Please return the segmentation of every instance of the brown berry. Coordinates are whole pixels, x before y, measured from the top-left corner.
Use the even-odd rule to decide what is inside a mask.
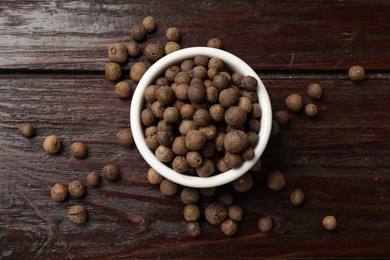
[[[176,27],[171,27],[166,30],[166,34],[165,35],[168,41],[171,41],[176,42],[180,41],[181,37],[181,35],[179,29]]]
[[[200,167],[203,163],[203,159],[200,153],[196,151],[191,151],[186,154],[186,160],[191,167],[195,168]]]
[[[227,211],[226,207],[218,202],[215,202],[206,207],[205,212],[205,216],[208,222],[214,225],[218,225],[222,223],[227,217]]]
[[[146,71],[147,71],[148,67],[145,63],[141,62],[137,62],[133,64],[130,71],[130,78],[136,82],[139,82]]]
[[[147,178],[150,183],[154,185],[159,184],[165,179],[157,172],[157,171],[152,168],[149,168],[148,172],[147,173]]]
[[[59,137],[55,135],[51,135],[47,137],[46,137],[43,143],[43,148],[47,154],[54,154],[58,152],[61,148],[61,141]]]
[[[280,110],[276,112],[274,116],[275,121],[281,126],[283,126],[287,124],[289,120],[289,115],[288,111],[282,110]]]
[[[230,205],[227,207],[228,213],[228,217],[233,220],[237,222],[241,221],[243,218],[243,211],[241,207],[237,205]]]
[[[303,101],[302,97],[298,94],[295,94],[295,93],[288,96],[285,101],[287,108],[292,111],[295,112],[299,111],[302,107],[303,105]]]
[[[184,156],[176,156],[173,160],[172,162],[172,166],[173,170],[180,173],[184,173],[188,171],[189,167],[189,165]]]
[[[252,76],[248,75],[243,77],[241,84],[241,88],[247,91],[251,91],[252,92],[256,91],[258,83],[256,78]]]
[[[320,99],[322,95],[322,89],[319,83],[313,83],[309,85],[307,91],[308,96],[313,99]]]
[[[271,173],[270,173],[267,178],[267,186],[272,190],[277,191],[283,189],[286,183],[286,181],[284,175],[279,171],[275,171]]]
[[[119,179],[120,178],[120,174],[119,169],[114,165],[110,164],[103,167],[103,175],[107,180],[114,181]]]
[[[108,46],[108,57],[111,62],[121,63],[127,60],[128,54],[127,49],[125,45],[121,43],[113,43]]]
[[[207,177],[212,176],[215,172],[215,165],[213,161],[209,159],[204,159],[202,165],[196,168],[197,175],[201,177]]]
[[[350,79],[350,80],[355,81],[362,81],[364,79],[365,75],[365,71],[363,67],[358,65],[356,65],[349,68],[348,75]]]
[[[107,79],[111,81],[115,81],[119,79],[122,75],[122,70],[119,64],[118,63],[110,62],[105,65],[105,74]]]
[[[146,34],[146,30],[144,26],[142,25],[134,25],[134,26],[130,28],[130,32],[131,38],[135,41],[139,42],[143,40],[145,38]]]
[[[261,232],[266,232],[264,233],[271,231],[271,230],[273,226],[273,222],[270,216],[266,216],[259,219],[258,223],[258,227]]]
[[[33,124],[28,123],[24,123],[19,126],[18,130],[21,135],[25,137],[30,137],[34,136],[35,130],[33,126],[31,125]]]
[[[228,192],[225,191],[225,192],[220,193],[218,197],[218,202],[225,206],[228,206],[232,204],[234,199],[232,193]]]
[[[162,106],[166,105],[173,101],[175,94],[172,88],[167,86],[162,86],[158,88],[157,87],[155,94],[158,101],[159,101]]]
[[[179,44],[175,42],[171,41],[169,42],[167,42],[164,49],[165,53],[165,54],[169,54],[178,50],[181,48]]]
[[[88,185],[93,186],[91,187],[96,187],[100,185],[101,179],[101,178],[99,174],[95,172],[89,172],[86,179]]]
[[[187,204],[196,203],[199,201],[200,195],[198,190],[194,188],[191,188],[187,187],[183,189],[181,193],[181,199],[183,203]]]
[[[318,110],[316,105],[312,103],[305,105],[305,112],[306,116],[311,117],[313,117],[317,115],[318,114]]]
[[[117,139],[119,144],[125,147],[130,147],[133,143],[134,145],[134,141],[132,133],[130,129],[123,129],[119,131],[118,131],[116,135]]]
[[[234,236],[236,233],[238,229],[238,227],[237,223],[233,220],[229,218],[222,222],[220,227],[222,232],[226,235],[229,236]]]
[[[59,201],[63,201],[67,198],[68,194],[68,191],[67,186],[62,184],[56,183],[56,185],[55,183],[51,189],[51,196],[53,200],[59,202]]]
[[[140,56],[141,52],[141,50],[139,44],[133,41],[131,41],[127,46],[127,51],[129,56],[135,58]]]
[[[68,211],[68,216],[71,221],[76,224],[83,224],[87,219],[87,211],[85,207],[81,205],[74,205],[76,206],[72,206]]]
[[[160,191],[163,195],[168,196],[172,196],[177,192],[179,187],[178,186],[177,184],[167,179],[164,179],[160,184]]]
[[[238,191],[239,192],[245,192],[250,190],[253,186],[253,178],[251,174],[250,173],[246,173],[232,182],[234,190]]]
[[[280,129],[279,123],[274,119],[272,119],[271,131],[270,135],[272,136],[276,136],[279,133]]]
[[[239,97],[239,93],[238,89],[234,88],[228,88],[221,91],[218,97],[218,101],[223,107],[227,109],[232,106],[234,106],[238,103]]]
[[[68,186],[68,191],[71,196],[75,198],[80,198],[84,196],[86,191],[85,186],[82,181],[78,180],[74,180],[70,182]]]
[[[154,31],[157,27],[157,24],[155,18],[152,16],[147,16],[143,18],[142,23],[142,24],[147,32],[150,33]]]
[[[161,145],[159,145],[155,151],[155,155],[157,159],[161,162],[167,163],[168,162],[172,161],[174,158],[174,154],[171,148],[167,146]]]
[[[186,155],[189,151],[185,143],[185,136],[179,136],[175,138],[174,139],[172,143],[172,150],[175,154],[180,155]]]
[[[220,39],[218,38],[213,38],[209,39],[207,43],[207,47],[210,47],[220,49],[222,48],[222,43]]]
[[[195,85],[191,85],[188,90],[188,96],[189,100],[195,103],[199,103],[203,102],[206,98],[206,90],[204,86],[199,84],[193,84]]]
[[[165,55],[164,48],[160,43],[149,43],[145,46],[144,51],[144,53],[147,59],[148,59],[155,62]]]
[[[290,200],[292,204],[296,206],[300,205],[304,202],[305,196],[302,190],[300,189],[295,189],[291,194],[290,196]]]
[[[335,217],[331,215],[324,217],[322,221],[322,223],[324,227],[326,230],[331,231],[335,230],[337,227],[337,221]]]
[[[186,226],[186,233],[191,237],[199,237],[201,234],[201,227],[199,223],[197,222],[188,222]]]
[[[130,83],[123,81],[119,82],[115,85],[115,94],[118,98],[127,99],[131,96],[132,92],[132,88],[130,84]]]
[[[248,147],[249,143],[248,135],[244,132],[240,130],[234,130],[228,133],[227,133],[224,139],[224,147],[228,153],[240,153],[242,152]]]
[[[198,130],[191,130],[187,133],[186,138],[186,145],[188,149],[193,150],[199,150],[203,148],[207,140],[207,138],[205,134],[202,131]]]
[[[239,128],[240,127],[244,124],[247,119],[247,114],[241,107],[235,106],[231,106],[233,107],[229,107],[225,113],[225,122],[229,125],[235,128]]]
[[[86,145],[82,142],[73,142],[70,147],[70,151],[73,157],[78,158],[85,158],[87,156],[88,152]]]
[[[189,204],[184,208],[183,213],[183,215],[186,221],[197,221],[200,217],[201,214],[200,211],[199,207],[195,204]]]

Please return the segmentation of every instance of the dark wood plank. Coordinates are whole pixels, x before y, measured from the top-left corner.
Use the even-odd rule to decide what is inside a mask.
[[[182,217],[183,205],[178,197],[169,198],[161,195],[157,187],[151,186],[145,178],[148,167],[135,147],[124,149],[116,143],[115,134],[118,130],[129,126],[129,101],[118,100],[113,93],[113,84],[105,80],[102,75],[57,75],[7,74],[0,78],[0,248],[1,257],[14,259],[29,258],[144,258],[227,257],[316,257],[334,256],[346,257],[388,256],[390,252],[388,245],[390,238],[389,206],[390,134],[390,109],[388,105],[390,95],[389,74],[383,74],[378,79],[368,79],[361,83],[352,83],[340,74],[319,74],[264,75],[264,82],[268,90],[275,110],[284,109],[283,101],[288,94],[298,91],[309,101],[305,94],[306,88],[311,82],[317,81],[324,87],[324,98],[317,102],[320,111],[319,118],[308,119],[301,113],[293,114],[291,122],[281,130],[279,135],[271,139],[263,158],[263,169],[254,175],[256,183],[250,192],[236,195],[236,202],[245,209],[245,219],[239,226],[239,233],[234,238],[226,238],[217,227],[204,223],[202,237],[190,240],[184,233],[185,222]],[[63,203],[55,203],[50,198],[50,187],[56,182],[66,183],[75,178],[85,179],[86,173],[91,170],[100,171],[106,163],[114,163],[121,168],[122,176],[120,181],[113,183],[105,181],[100,188],[89,188],[87,196],[79,200],[71,199]],[[90,215],[85,226],[71,224],[66,215],[67,209],[76,202],[85,204]],[[65,149],[57,156],[46,156],[41,147],[44,137],[50,134],[57,134],[63,139]],[[278,193],[267,189],[265,183],[266,174],[275,169],[283,171],[287,179],[287,187]],[[68,146],[74,139],[87,143],[90,154],[86,160],[71,159]],[[305,191],[308,201],[297,209],[289,204],[289,194],[296,187]],[[277,225],[268,235],[258,232],[257,221],[263,215],[271,215]],[[16,131],[21,122],[31,122],[37,127],[37,135],[31,139],[22,138]],[[338,219],[340,228],[335,232],[326,232],[321,225],[322,217],[333,213]],[[202,208],[210,201],[204,200]]]
[[[241,57],[257,70],[328,70],[345,69],[358,63],[371,70],[390,69],[390,35],[388,29],[390,22],[390,3],[386,1],[325,1],[321,0],[301,1],[186,1],[148,1],[147,5],[144,1],[30,1],[0,1],[0,69],[95,71],[102,71],[106,62],[106,46],[113,41],[128,42],[130,38],[128,31],[131,26],[140,22],[145,15],[153,15],[158,19],[159,27],[158,31],[149,37],[150,41],[162,40],[165,29],[171,26],[178,26],[183,33],[182,47],[205,46],[208,39],[215,37],[221,38],[227,50]]]

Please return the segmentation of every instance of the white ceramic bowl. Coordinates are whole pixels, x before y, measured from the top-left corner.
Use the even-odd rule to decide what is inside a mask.
[[[164,177],[176,183],[187,187],[202,188],[215,187],[226,184],[233,181],[249,171],[262,154],[268,142],[270,134],[272,121],[272,113],[271,106],[268,94],[261,80],[252,68],[239,58],[228,52],[218,49],[206,47],[192,47],[190,48],[182,49],[165,56],[153,64],[146,72],[138,84],[135,91],[131,102],[130,115],[130,119],[131,127],[135,143],[139,151],[148,164]],[[232,169],[226,172],[209,177],[204,177],[190,176],[176,172],[171,168],[158,160],[153,153],[147,146],[145,141],[144,130],[141,121],[141,113],[144,107],[144,91],[146,87],[154,83],[157,77],[161,76],[164,71],[170,66],[176,64],[180,64],[181,61],[195,57],[197,55],[204,55],[221,59],[226,67],[232,72],[240,72],[244,75],[250,75],[254,77],[258,80],[258,98],[262,109],[261,126],[259,134],[259,142],[255,149],[255,157],[251,160],[245,161],[241,167],[237,169]]]

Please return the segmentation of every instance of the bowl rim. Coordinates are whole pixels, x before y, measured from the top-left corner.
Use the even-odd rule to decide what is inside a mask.
[[[187,187],[198,188],[207,188],[220,186],[231,182],[245,174],[259,160],[267,145],[270,136],[272,121],[272,110],[270,100],[266,88],[257,73],[245,62],[233,54],[223,50],[209,47],[189,47],[171,53],[163,57],[153,64],[145,73],[137,85],[132,97],[130,109],[130,126],[136,146],[146,162],[161,175],[165,178],[173,182]],[[250,75],[256,78],[258,82],[258,102],[260,103],[262,110],[259,135],[259,141],[255,149],[255,157],[251,160],[245,161],[241,167],[236,169],[231,169],[223,173],[208,177],[190,176],[176,172],[167,165],[159,161],[151,150],[146,145],[143,128],[140,117],[144,103],[144,92],[145,88],[154,82],[157,77],[161,75],[163,71],[171,65],[178,64],[183,60],[195,57],[197,55],[205,55],[211,58],[214,57],[221,59],[224,63],[231,71],[243,73],[245,75]]]

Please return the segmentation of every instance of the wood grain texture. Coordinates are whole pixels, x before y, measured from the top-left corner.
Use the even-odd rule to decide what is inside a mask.
[[[164,41],[164,31],[171,26],[177,26],[183,33],[182,47],[205,46],[209,38],[216,37],[221,38],[226,49],[242,58],[256,70],[323,70],[346,69],[355,64],[361,64],[371,70],[390,69],[390,35],[388,29],[390,22],[390,3],[386,1],[323,1],[319,0],[291,1],[178,1],[174,0],[166,1],[93,1],[89,0],[75,1],[25,1],[0,1],[0,69],[94,71],[102,71],[106,62],[106,48],[110,42],[129,42],[130,38],[128,31],[130,27],[141,22],[142,18],[147,15],[154,15],[158,20],[159,27],[156,33],[147,37],[151,41]]]
[[[255,180],[254,189],[244,194],[236,194],[236,203],[242,206],[245,212],[244,221],[240,223],[238,235],[230,239],[223,235],[218,228],[202,221],[203,235],[197,239],[188,238],[184,232],[185,222],[182,216],[183,205],[178,197],[163,197],[156,186],[150,185],[146,179],[147,166],[135,147],[123,148],[116,143],[115,132],[129,125],[129,101],[118,100],[113,93],[113,85],[100,75],[84,74],[19,74],[4,74],[0,78],[0,250],[3,259],[106,258],[255,258],[275,257],[282,258],[305,257],[360,257],[389,255],[390,225],[389,173],[390,167],[390,110],[388,103],[390,96],[389,74],[375,75],[361,83],[352,83],[342,74],[291,74],[287,77],[280,75],[261,74],[270,95],[274,110],[284,109],[284,99],[290,93],[297,92],[303,95],[306,103],[310,101],[305,94],[308,83],[317,82],[324,87],[324,97],[317,102],[320,112],[319,117],[310,120],[301,113],[292,114],[291,122],[282,129],[279,135],[271,139],[262,160],[263,166],[260,172],[253,173]],[[87,172],[94,170],[101,173],[102,166],[114,162],[121,170],[122,178],[117,182],[104,181],[100,188],[89,188],[85,198],[56,203],[50,199],[50,188],[55,182],[66,183],[76,178],[84,180]],[[84,226],[77,226],[68,220],[66,214],[69,206],[83,202],[89,213],[89,220]],[[65,144],[62,152],[55,156],[46,155],[41,148],[44,137],[50,134],[58,134]],[[271,191],[265,186],[266,175],[273,170],[281,170],[287,178],[287,188],[278,192]],[[69,151],[71,141],[84,141],[89,149],[89,157],[83,160],[71,158]],[[276,224],[268,235],[257,231],[257,220],[264,215],[271,215]],[[30,139],[19,136],[17,128],[21,122],[32,122],[37,129],[37,135]],[[289,203],[290,191],[300,187],[307,196],[306,203],[298,208]],[[326,232],[321,225],[322,217],[334,213],[340,225],[335,232]],[[212,199],[204,199],[200,207],[206,207]]]

